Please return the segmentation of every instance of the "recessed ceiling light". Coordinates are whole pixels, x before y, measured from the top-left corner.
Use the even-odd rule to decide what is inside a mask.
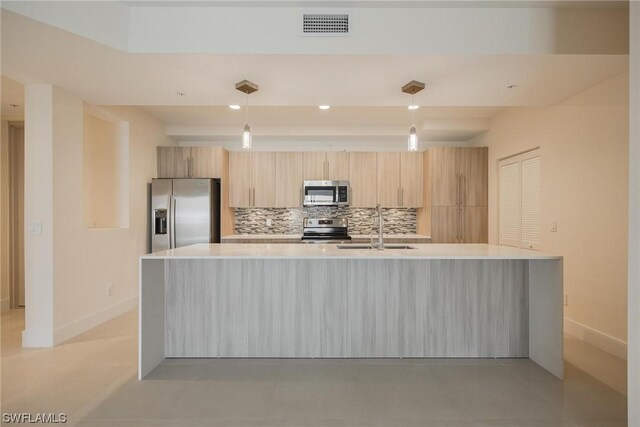
[[[236,104],[233,104],[229,105],[229,108],[234,110],[238,110],[242,107],[241,106]]]
[[[408,108],[410,110],[415,110],[421,107],[418,105],[409,105]]]
[[[327,110],[331,108],[329,105],[319,105],[318,108],[322,110]]]

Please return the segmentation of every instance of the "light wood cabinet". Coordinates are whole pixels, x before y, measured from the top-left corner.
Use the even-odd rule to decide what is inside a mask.
[[[349,164],[350,152],[326,152],[327,172],[327,180],[349,180]]]
[[[423,152],[401,152],[400,157],[400,185],[401,183],[400,200],[401,206],[406,207],[418,208],[423,206],[424,179],[423,170]]]
[[[188,166],[191,152],[190,147],[160,146],[157,149],[157,174],[158,178],[187,178],[188,176],[189,164]]]
[[[275,207],[298,207],[302,206],[303,163],[303,153],[297,152],[277,152],[275,155]]]
[[[460,203],[462,206],[479,207],[486,207],[488,204],[488,149],[485,147],[472,147],[468,148],[459,148],[457,152],[457,168],[460,178],[460,195],[461,199]]]
[[[459,207],[451,207],[435,206],[431,208],[431,243],[459,243],[459,232],[460,224]]]
[[[190,178],[220,178],[222,174],[222,152],[223,148],[219,147],[213,147],[199,146],[190,148]]]
[[[157,174],[158,178],[221,178],[222,172],[222,153],[224,149],[221,147],[210,147],[206,146],[190,147],[161,146],[157,148]]]
[[[461,208],[462,216],[462,220],[461,243],[488,243],[488,207],[467,206]]]
[[[349,159],[349,180],[351,188],[351,207],[375,207],[377,202],[377,153],[373,152],[351,152]]]
[[[273,207],[275,204],[275,152],[251,152],[252,159],[251,166],[253,185],[253,207]]]
[[[303,168],[304,180],[326,180],[326,152],[303,152]]]
[[[428,173],[427,188],[427,209],[430,205],[430,221],[432,241],[436,243],[488,243],[488,217],[487,213],[488,191],[488,149],[484,147],[433,147],[425,156]]]
[[[423,153],[395,152],[382,152],[378,154],[377,186],[378,196],[378,203],[384,207],[419,207],[423,206],[423,188],[424,184],[423,165]]]
[[[346,152],[304,152],[304,180],[349,180],[349,157],[350,153]]]
[[[458,196],[459,187],[458,182],[457,159],[457,148],[439,147],[434,147],[429,150],[430,154],[430,165],[431,177],[430,181],[431,189],[431,206],[458,206]]]
[[[231,152],[229,156],[230,192],[230,207],[273,207],[275,204],[275,153],[271,152]]]
[[[401,205],[400,198],[401,185],[400,178],[400,153],[396,152],[378,152],[377,183],[377,203],[384,207],[396,207]]]
[[[229,193],[230,199],[228,204],[232,207],[250,207],[252,202],[252,194],[253,190],[252,185],[251,162],[251,152],[229,152]]]

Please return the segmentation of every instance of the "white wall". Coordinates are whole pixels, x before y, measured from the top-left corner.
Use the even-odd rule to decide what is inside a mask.
[[[129,226],[129,127],[127,122],[112,120],[106,120],[92,113],[90,109],[85,107],[83,123],[83,151],[84,209],[85,227],[90,228],[124,228]]]
[[[133,107],[105,108],[110,113],[129,123],[130,135],[129,156],[131,161],[129,175],[130,223],[128,228],[99,230],[86,228],[84,223],[83,200],[83,100],[54,86],[27,86],[25,127],[27,132],[27,221],[44,218],[43,236],[27,236],[26,261],[28,265],[26,323],[23,345],[39,346],[56,344],[135,306],[137,299],[138,256],[147,251],[147,183],[156,175],[156,146],[172,143],[165,134],[164,125]],[[45,104],[47,91],[52,94],[49,110],[36,115],[29,112]],[[112,296],[107,295],[107,285],[113,286]],[[37,138],[34,132],[42,128],[43,134]],[[52,302],[44,311],[40,305]],[[40,158],[40,170],[34,169]],[[34,203],[35,198],[48,203]],[[36,330],[46,331],[37,335]]]
[[[640,220],[640,157],[640,1],[631,1],[631,6],[630,86],[630,105],[629,180],[630,187],[629,192],[629,258],[628,323],[628,339],[629,343],[628,356],[628,421],[630,426],[640,426],[640,261]]]
[[[489,146],[489,238],[491,243],[498,243],[497,160],[536,147],[541,147],[542,195],[542,222],[541,251],[564,255],[564,281],[568,302],[565,312],[567,331],[583,335],[593,343],[626,358],[627,316],[627,275],[628,101],[628,73],[624,73],[589,89],[555,106],[543,108],[509,108],[498,113],[492,121],[491,130],[473,142],[477,145]],[[558,233],[551,232],[551,223],[558,220]]]

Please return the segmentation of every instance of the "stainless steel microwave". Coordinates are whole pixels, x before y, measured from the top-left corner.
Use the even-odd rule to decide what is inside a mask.
[[[332,181],[316,180],[314,181],[304,181],[303,188],[303,206],[349,206],[350,202],[350,192],[349,181]]]

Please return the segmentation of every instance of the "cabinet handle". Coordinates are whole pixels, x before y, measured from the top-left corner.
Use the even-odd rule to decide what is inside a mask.
[[[252,190],[253,194],[253,205],[255,208],[255,188],[254,186]]]
[[[248,202],[248,206],[252,206],[252,189],[250,186],[248,189],[248,197],[249,195]]]
[[[463,201],[462,202],[463,206],[465,206],[467,205],[466,198],[466,177],[464,174],[462,177],[463,182],[461,192],[462,197]]]
[[[460,175],[458,174],[456,174],[456,206],[460,206],[460,181]]]
[[[401,201],[401,206],[404,207],[404,189],[405,188],[401,187],[401,198],[400,203]]]
[[[325,180],[328,180],[329,178],[329,162],[330,161],[326,160],[324,162],[324,171],[323,176]]]

